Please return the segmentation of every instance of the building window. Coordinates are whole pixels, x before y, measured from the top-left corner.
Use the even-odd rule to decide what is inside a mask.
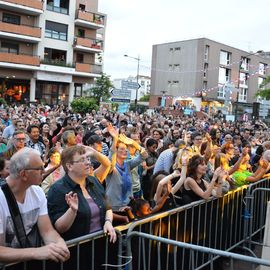
[[[68,25],[57,23],[50,21],[46,21],[45,37],[50,38],[66,41],[67,41],[67,37]]]
[[[231,80],[231,70],[227,68],[221,68],[220,66],[219,71],[219,81],[217,81],[221,84],[225,84],[226,82],[230,82]]]
[[[203,81],[203,90],[206,90],[207,88],[207,82],[205,81]]]
[[[261,75],[265,75],[266,73],[266,67],[267,65],[263,63],[259,63],[259,74]]]
[[[36,86],[36,99],[45,104],[54,105],[60,104],[64,104],[66,105],[68,104],[69,94],[69,84],[65,83],[61,83],[45,81],[37,81]]]
[[[180,71],[180,65],[178,64],[174,64],[174,70],[176,71]]]
[[[76,62],[81,63],[83,63],[84,59],[84,55],[81,53],[77,53],[76,56]]]
[[[180,51],[181,49],[181,47],[175,47],[175,51]]]
[[[47,0],[47,10],[64,14],[68,14],[69,6],[69,0]]]
[[[231,53],[229,52],[224,51],[220,51],[220,64],[223,65],[229,65],[231,62]]]
[[[74,95],[75,99],[77,97],[82,97],[83,93],[83,89],[82,84],[75,84],[74,86],[75,90],[74,88],[75,92],[74,90]]]
[[[66,65],[66,51],[58,50],[49,48],[45,48],[44,51],[44,62],[45,64],[62,65]]]
[[[83,37],[84,39],[85,35],[85,30],[83,29],[78,29],[78,37]]]
[[[20,16],[19,16],[12,14],[7,13],[3,13],[2,21],[8,23],[13,24],[20,25]]]
[[[169,48],[169,51],[172,52],[173,52],[173,48]]]
[[[217,97],[220,98],[224,99],[225,97],[224,85],[219,84],[218,86]]]
[[[79,8],[81,11],[85,11],[86,6],[83,4],[79,4]]]
[[[208,62],[209,54],[209,45],[206,45],[205,48],[204,61],[207,62]]]
[[[247,100],[247,93],[248,89],[246,88],[240,88],[238,100],[242,102],[246,102]]]
[[[241,57],[240,68],[242,70],[248,71],[249,69],[249,67],[250,59],[245,57]]]
[[[265,81],[265,78],[258,77],[258,87],[260,90],[264,90],[266,88],[264,87],[266,86],[262,85]]]
[[[3,52],[15,54],[19,54],[19,44],[12,43],[8,42],[3,42],[2,40],[1,45],[1,52]]]
[[[208,74],[208,63],[204,63],[204,75],[203,73],[204,78],[206,78]]]
[[[240,71],[240,76],[239,80],[240,78],[239,84],[243,86],[248,86],[248,74],[241,72]]]
[[[173,71],[173,65],[171,63],[169,66],[169,71]]]
[[[145,85],[145,81],[142,80],[140,83],[140,85],[144,87]]]

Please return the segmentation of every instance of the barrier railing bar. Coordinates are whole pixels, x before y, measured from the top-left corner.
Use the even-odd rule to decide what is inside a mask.
[[[234,253],[216,249],[208,248],[209,247],[198,246],[193,244],[185,243],[173,240],[144,233],[133,231],[135,232],[132,232],[127,235],[128,245],[130,245],[132,237],[137,236],[143,238],[150,239],[167,244],[173,245],[181,248],[185,248],[194,250],[202,252],[206,252],[214,255],[218,255],[224,257],[232,258],[233,259],[240,260],[252,263],[261,265],[270,266],[270,260],[256,258]]]

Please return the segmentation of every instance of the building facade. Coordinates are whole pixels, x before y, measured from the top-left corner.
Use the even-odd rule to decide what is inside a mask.
[[[232,106],[237,100],[240,110],[250,107],[255,100],[256,102],[255,94],[261,84],[270,73],[269,65],[270,59],[261,54],[248,52],[205,38],[196,39],[162,44],[154,45],[152,51],[152,63],[150,107],[160,106],[165,97],[167,105],[171,104],[173,100],[184,105],[192,103],[199,111],[201,106],[208,106],[216,109],[224,106],[228,101]],[[226,92],[229,86],[229,96]]]
[[[106,15],[98,13],[98,0],[89,1],[82,0],[0,0],[0,95],[9,102],[18,102],[22,103],[37,102],[52,105],[63,104],[67,105],[76,97],[81,96],[88,86],[94,82],[95,78],[101,76],[103,65],[103,55],[105,36]]]

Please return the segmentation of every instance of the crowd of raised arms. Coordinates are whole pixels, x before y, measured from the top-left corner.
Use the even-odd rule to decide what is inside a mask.
[[[257,181],[266,177],[270,167],[270,134],[267,125],[261,121],[232,122],[226,121],[220,113],[210,117],[180,116],[164,115],[158,112],[150,114],[139,114],[132,112],[121,114],[102,108],[98,111],[93,111],[84,115],[73,112],[63,106],[52,107],[39,105],[35,106],[20,105],[0,109],[0,130],[2,134],[0,138],[0,172],[1,182],[8,185],[18,202],[23,221],[28,223],[28,233],[37,221],[45,244],[43,251],[35,255],[34,259],[51,259],[57,261],[65,261],[70,256],[63,240],[68,240],[100,230],[109,233],[111,242],[117,241],[114,226],[128,223],[134,220],[199,200],[223,196],[230,190]],[[15,232],[10,225],[11,220],[9,210],[3,193],[0,188],[0,255],[0,261],[6,262],[33,259],[33,255],[12,253],[12,248],[21,247]],[[39,205],[39,210],[35,214],[27,215]],[[47,256],[41,256],[46,248]],[[51,241],[52,237],[58,240]]]

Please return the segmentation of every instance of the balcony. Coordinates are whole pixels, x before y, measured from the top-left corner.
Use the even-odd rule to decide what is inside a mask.
[[[97,74],[101,74],[102,72],[102,67],[101,65],[97,65],[88,63],[80,63],[76,62],[75,65],[75,71],[77,72],[90,73]]]
[[[7,63],[24,65],[31,66],[36,66],[36,67],[40,66],[40,60],[38,56],[31,55],[27,54],[21,54],[23,53],[18,54],[10,53],[2,51],[0,51],[0,62],[4,62]]]
[[[88,52],[101,53],[103,50],[103,41],[95,39],[86,38],[80,37],[76,37],[74,40],[74,49],[77,50]]]
[[[0,0],[0,8],[7,9],[5,10],[10,10],[15,12],[19,12],[30,15],[39,15],[43,13],[43,1],[39,0],[23,0],[25,1],[19,0]]]
[[[66,60],[56,59],[50,59],[44,58],[46,59],[41,60],[41,64],[50,65],[58,66],[63,67],[74,68],[74,64],[72,63],[66,63]]]
[[[41,28],[27,25],[24,25],[20,24],[20,25],[8,23],[1,21],[0,22],[0,37],[5,38],[23,41],[35,43],[41,41]]]
[[[97,29],[104,28],[105,16],[97,13],[94,13],[81,10],[77,10],[77,12],[75,20],[75,24],[79,26],[85,27],[93,29]]]

